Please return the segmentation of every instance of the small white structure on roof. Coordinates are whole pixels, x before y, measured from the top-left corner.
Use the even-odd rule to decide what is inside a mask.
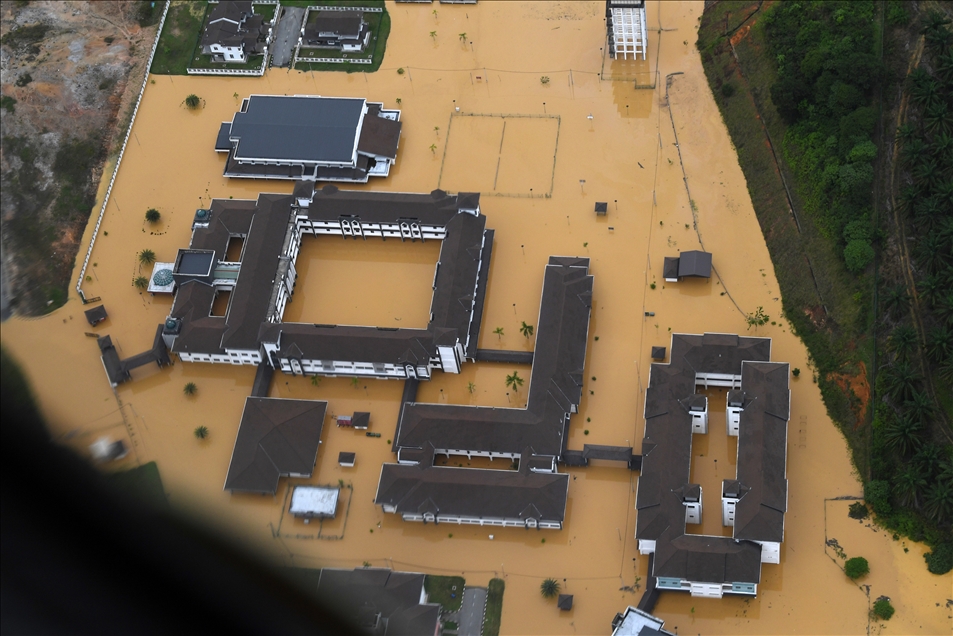
[[[296,486],[292,493],[290,511],[293,516],[305,518],[306,522],[312,518],[333,518],[336,513],[336,508],[339,496],[339,489],[335,487],[303,486]]]
[[[646,59],[647,35],[645,7],[645,0],[606,0],[606,17],[609,52],[616,59]]]

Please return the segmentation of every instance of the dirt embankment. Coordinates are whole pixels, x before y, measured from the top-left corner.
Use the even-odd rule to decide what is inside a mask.
[[[3,305],[22,315],[40,315],[64,303],[82,233],[94,204],[97,185],[107,158],[118,151],[140,86],[163,3],[139,2],[4,2],[0,11],[2,104],[0,170],[3,258]]]

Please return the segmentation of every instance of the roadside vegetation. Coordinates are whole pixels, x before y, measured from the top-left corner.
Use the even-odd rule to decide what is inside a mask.
[[[500,628],[502,611],[503,597],[505,589],[505,581],[498,578],[494,578],[489,581],[484,618],[482,636],[498,636]]]
[[[703,16],[698,43],[708,80],[734,143],[779,281],[785,317],[808,348],[813,374],[830,415],[847,439],[867,500],[879,524],[933,548],[927,560],[931,572],[949,571],[953,514],[950,375],[953,324],[951,208],[951,112],[948,41],[941,16],[915,15],[909,2],[765,2],[741,1],[715,3]],[[896,203],[904,215],[900,223],[891,222],[891,143],[899,112],[904,116],[899,136],[910,148],[902,152],[897,181],[904,193]],[[928,41],[917,69],[905,80],[909,60],[921,37]],[[900,102],[901,87],[911,104],[904,115]]]

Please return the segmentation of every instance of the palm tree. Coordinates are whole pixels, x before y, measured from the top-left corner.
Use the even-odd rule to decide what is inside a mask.
[[[909,214],[922,199],[923,195],[922,189],[919,185],[915,184],[905,186],[901,191],[898,198],[899,207],[904,213]]]
[[[434,155],[437,148],[437,146],[435,143],[430,145],[430,149]]]
[[[927,487],[927,482],[920,471],[914,466],[909,466],[906,470],[895,477],[893,485],[893,492],[898,498],[903,506],[912,506],[919,509],[919,495]]]
[[[919,133],[914,125],[908,122],[903,124],[896,129],[896,138],[900,141],[902,145],[919,137]]]
[[[458,34],[459,39],[465,44],[467,39],[467,35],[466,32],[461,32],[463,33]]]
[[[197,392],[197,385],[193,382],[187,382],[183,388],[183,391],[186,396],[194,396]]]
[[[190,94],[185,98],[184,102],[187,108],[191,110],[195,110],[200,106],[201,102],[201,98],[194,94]]]
[[[940,102],[928,107],[924,116],[925,127],[927,131],[942,134],[946,134],[950,132],[953,127],[953,113],[950,113],[946,103]]]
[[[939,523],[944,524],[948,522],[953,516],[953,479],[948,478],[939,480],[928,490],[925,499],[924,509],[928,516]]]
[[[934,476],[941,477],[945,467],[944,460],[945,451],[944,448],[932,441],[926,441],[920,448],[914,456],[912,462],[923,475],[930,481],[934,481]]]
[[[888,447],[895,449],[903,455],[909,455],[918,448],[921,442],[920,433],[923,427],[920,421],[911,417],[902,417],[893,419],[887,426],[884,433],[885,441]]]
[[[203,425],[194,428],[194,435],[199,439],[203,440],[207,438],[209,434],[209,431],[207,427]]]
[[[541,583],[540,590],[541,593],[544,598],[554,598],[559,594],[561,587],[557,580],[552,578],[547,578]]]
[[[953,291],[949,291],[940,297],[936,304],[935,310],[938,317],[945,321],[949,325],[953,325]]]
[[[144,265],[148,265],[153,264],[156,260],[155,252],[150,249],[143,249],[138,255],[138,259],[140,264]]]
[[[942,52],[947,50],[953,43],[953,33],[945,26],[951,22],[943,13],[934,9],[928,12],[924,21],[924,26],[921,32],[925,37],[926,42],[929,48]]]
[[[927,351],[929,358],[935,362],[940,362],[946,359],[953,357],[953,331],[946,327],[941,326],[931,330],[927,338]]]
[[[468,392],[472,395],[475,391],[476,389],[476,385],[472,382],[468,382],[467,388]]]
[[[133,282],[135,287],[140,290],[144,290],[148,288],[149,283],[149,279],[144,276],[137,276]]]
[[[944,175],[939,165],[930,155],[923,154],[924,159],[914,166],[913,173],[913,177],[917,180],[931,188],[938,186],[942,182]],[[925,144],[923,150],[927,150]]]
[[[889,341],[890,348],[894,351],[898,360],[905,360],[908,354],[916,348],[917,342],[917,334],[915,329],[909,325],[900,325],[894,329],[890,336]]]
[[[498,327],[492,332],[495,334],[501,339],[504,334],[504,330],[502,327]]]
[[[904,411],[912,417],[925,424],[934,413],[935,407],[931,398],[924,392],[920,391],[916,391],[911,400],[904,403]]]
[[[898,403],[912,399],[913,395],[919,384],[920,378],[916,372],[904,361],[890,367],[885,375],[885,384],[888,394]]]
[[[935,72],[939,79],[947,83],[953,82],[953,49],[949,49],[946,53],[942,53],[936,56],[934,64]]]
[[[435,42],[437,35],[437,31],[433,30],[435,31],[431,31],[429,35]]]
[[[520,330],[521,332],[527,339],[534,334],[534,327],[528,324],[522,320]]]
[[[313,386],[318,386],[322,378],[321,377],[317,375],[313,375],[312,377],[311,375],[311,382]]]
[[[919,165],[919,162],[927,157],[927,145],[921,138],[916,138],[904,143],[901,153],[901,159],[905,165],[914,166]]]
[[[918,282],[918,287],[922,298],[926,300],[931,305],[933,305],[943,289],[939,276],[932,275]]]
[[[885,291],[883,301],[883,309],[896,319],[900,315],[906,312],[909,306],[910,299],[903,284],[898,284]]]
[[[514,371],[512,375],[506,376],[505,384],[508,388],[512,388],[516,392],[518,392],[519,387],[523,385],[524,381],[519,375],[517,371]]]
[[[950,255],[943,252],[947,247],[947,242],[942,234],[937,232],[932,232],[923,237],[918,241],[914,251],[917,260],[922,264],[925,269],[931,273],[937,273],[944,269],[950,262]]]
[[[145,217],[148,222],[154,224],[160,220],[161,216],[160,212],[156,208],[152,208],[146,211]]]

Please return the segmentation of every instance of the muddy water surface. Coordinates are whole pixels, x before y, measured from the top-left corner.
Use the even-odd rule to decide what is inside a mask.
[[[634,541],[636,474],[610,464],[572,470],[565,530],[553,532],[488,529],[406,523],[372,505],[381,464],[388,460],[402,386],[398,382],[275,377],[270,395],[330,401],[314,484],[346,483],[339,519],[322,527],[293,520],[285,512],[290,483],[284,479],[276,497],[231,496],[221,491],[242,408],[254,376],[254,368],[179,363],[169,369],[142,368],[114,393],[106,383],[95,342],[83,332],[109,333],[125,357],[148,347],[172,300],[136,292],[137,251],[149,247],[165,262],[189,242],[192,214],[214,197],[253,198],[261,191],[291,192],[292,183],[227,180],[213,145],[219,122],[228,119],[250,93],[359,96],[401,108],[404,126],[397,163],[388,179],[378,179],[361,188],[410,192],[476,187],[485,192],[481,207],[496,235],[480,347],[530,350],[535,343],[518,332],[521,321],[536,324],[545,261],[553,254],[589,256],[595,281],[584,399],[570,429],[570,448],[589,443],[641,446],[641,413],[651,345],[669,345],[671,332],[747,332],[743,314],[762,306],[773,321],[755,334],[773,338],[772,356],[804,371],[793,383],[788,458],[790,495],[781,565],[765,565],[758,598],[694,599],[687,595],[664,595],[655,611],[678,633],[950,633],[950,576],[931,576],[924,567],[922,547],[893,541],[883,532],[847,518],[843,497],[860,495],[843,440],[826,415],[802,345],[781,318],[777,282],[732,148],[693,47],[702,3],[648,3],[649,24],[666,29],[649,33],[650,61],[624,67],[606,61],[606,75],[640,74],[640,84],[650,83],[656,64],[661,75],[656,89],[633,89],[633,82],[602,81],[603,5],[597,2],[487,2],[474,6],[427,6],[387,5],[394,22],[382,71],[371,75],[272,71],[262,78],[157,77],[148,86],[92,258],[85,294],[102,297],[111,317],[94,330],[85,325],[78,297],[42,321],[13,320],[2,326],[3,343],[25,364],[56,437],[82,451],[101,434],[128,440],[134,449],[124,465],[156,460],[172,503],[281,563],[307,567],[377,565],[436,573],[462,573],[473,586],[500,575],[507,583],[501,631],[511,634],[608,634],[613,614],[638,601],[648,568]],[[347,261],[343,241],[323,252],[320,238],[305,246],[309,280],[300,280],[288,313],[330,320],[416,321],[403,298],[429,286],[436,256],[408,245],[373,263],[383,245],[359,247],[367,260]],[[439,374],[421,386],[419,401],[523,407],[526,390],[508,391],[503,380],[515,370],[528,379],[530,367],[468,363],[460,375]],[[703,524],[689,530],[720,535],[718,481],[733,472],[734,441],[724,434],[723,395],[712,392],[711,434],[694,444],[693,476],[705,489]],[[719,278],[667,285],[661,278],[662,257],[702,246],[713,253]],[[824,544],[834,537],[847,556],[867,556],[872,572],[858,587],[842,574],[840,557]],[[537,591],[545,577],[556,577],[575,598],[574,610],[561,613]],[[370,410],[376,438],[334,427],[331,415]],[[882,627],[867,620],[871,600],[889,595],[898,613]],[[362,298],[347,281],[387,280]],[[181,105],[190,92],[205,99],[205,108],[191,113]],[[142,221],[147,208],[159,208],[164,220],[155,228]],[[337,466],[339,451],[357,452],[355,468]],[[673,132],[677,133],[694,208],[686,191]],[[199,423],[212,431],[205,443],[191,436]],[[190,380],[198,385],[198,395],[187,399],[181,389]],[[594,216],[597,201],[608,202],[608,217]],[[664,77],[676,72],[667,96]]]

